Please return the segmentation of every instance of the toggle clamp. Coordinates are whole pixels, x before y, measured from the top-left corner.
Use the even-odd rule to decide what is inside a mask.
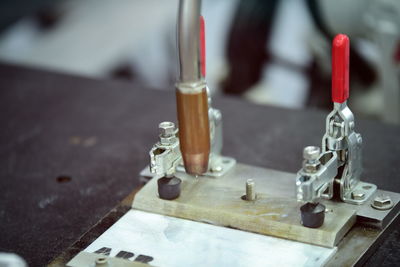
[[[347,105],[347,100],[349,96],[349,49],[350,45],[349,38],[343,34],[338,34],[334,39],[332,45],[332,100],[334,104],[333,111],[326,117],[326,132],[322,139],[322,153],[319,147],[309,146],[304,148],[303,155],[304,159],[302,168],[297,174],[296,180],[297,200],[307,202],[318,202],[319,198],[330,199],[337,199],[347,203],[356,204],[363,204],[373,195],[377,188],[376,185],[360,181],[360,177],[362,173],[362,139],[361,134],[354,132],[355,124],[353,114]]]

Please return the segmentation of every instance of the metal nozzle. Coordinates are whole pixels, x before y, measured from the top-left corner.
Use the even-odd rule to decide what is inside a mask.
[[[205,173],[208,169],[208,164],[210,149],[210,133],[208,111],[208,103],[206,85],[201,73],[200,50],[200,12],[201,0],[180,0],[179,5],[177,33],[180,75],[177,84],[177,90],[176,94],[177,100],[177,108],[179,127],[180,148],[186,171],[191,174],[199,175]]]

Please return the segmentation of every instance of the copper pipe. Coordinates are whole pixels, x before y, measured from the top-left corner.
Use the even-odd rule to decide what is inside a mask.
[[[208,111],[208,98],[206,88],[206,84],[201,74],[200,61],[200,42],[199,38],[200,30],[200,0],[181,0],[179,4],[178,21],[177,27],[180,76],[177,85],[176,95],[179,130],[180,148],[185,168],[187,173],[196,175],[200,175],[204,173],[208,170],[208,165],[210,149],[210,135]]]

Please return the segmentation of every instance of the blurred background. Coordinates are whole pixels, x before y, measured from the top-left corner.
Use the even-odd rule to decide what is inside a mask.
[[[356,114],[394,124],[400,124],[400,90],[399,73],[400,51],[400,1],[394,0],[335,0],[203,0],[202,10],[206,23],[207,79],[212,94],[234,95],[259,104],[272,105],[295,109],[304,108],[314,108],[331,109],[330,90],[331,61],[330,57],[331,39],[338,33],[345,33],[351,38],[350,77],[350,107]],[[160,90],[173,90],[177,72],[177,63],[175,34],[178,0],[120,0],[116,1],[98,0],[3,0],[0,4],[0,61],[77,75],[105,79],[122,79]]]

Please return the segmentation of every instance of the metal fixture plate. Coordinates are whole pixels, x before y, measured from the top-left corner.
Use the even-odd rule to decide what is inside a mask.
[[[400,194],[393,192],[378,189],[362,204],[356,205],[339,201],[322,199],[321,202],[329,207],[343,207],[351,210],[355,210],[357,217],[357,221],[361,222],[362,224],[380,228],[385,228],[390,221],[397,215],[400,209]],[[280,171],[241,164],[237,164],[237,165],[228,176],[243,176],[243,185],[244,185],[247,177],[253,179],[257,185],[257,193],[262,193],[268,196],[272,196],[292,199],[296,191],[296,187],[294,181],[297,174]],[[386,195],[390,197],[393,203],[393,208],[386,210],[378,210],[371,207],[371,204],[374,198],[380,195]],[[152,175],[146,167],[139,175],[146,177],[145,179],[147,182]],[[360,186],[371,185],[370,183],[360,182]],[[368,188],[362,190],[369,190]]]
[[[153,266],[271,266],[323,266],[335,253],[337,248],[327,248],[273,237],[202,223],[131,209],[104,233],[85,249],[83,253],[93,253],[104,247],[110,248],[109,259],[114,259],[121,250],[135,255],[127,259],[132,262],[140,254],[149,256],[154,259],[147,263]],[[67,266],[83,266],[70,264],[77,260],[73,259]]]
[[[171,255],[170,250],[177,246],[179,242],[185,242],[182,240],[178,240],[166,248],[160,246],[160,242],[156,242],[158,238],[166,237],[172,228],[175,230],[175,236],[185,239],[189,233],[197,235],[200,234],[198,230],[204,228],[190,227],[190,225],[200,225],[201,223],[192,222],[187,220],[143,212],[135,210],[131,210],[105,232],[83,251],[82,251],[69,262],[67,266],[87,266],[94,265],[95,260],[101,256],[94,252],[100,248],[107,247],[111,249],[108,261],[116,266],[150,266],[133,261],[139,255],[146,252],[150,255],[147,249],[151,249],[156,250],[155,255],[151,254],[156,262],[160,260],[157,255]],[[259,235],[231,229],[225,228],[229,232],[223,231],[218,231],[221,227],[203,224],[206,228],[210,227],[216,229],[216,231],[211,231],[214,235],[208,236],[207,247],[218,242],[222,242],[217,236],[233,232],[241,232],[241,237],[257,236],[262,240],[271,240],[270,248],[265,248],[263,252],[263,258],[270,253],[281,261],[289,254],[294,261],[297,256],[299,261],[294,265],[299,266],[305,262],[305,267],[318,253],[320,257],[316,262],[312,262],[312,266],[320,266],[325,262],[324,266],[352,266],[356,264],[362,264],[373,252],[391,228],[397,224],[393,220],[383,229],[371,228],[356,224],[335,248],[331,249],[296,242],[272,237]],[[136,255],[126,260],[115,258],[116,254],[122,249]],[[242,239],[236,243],[243,245],[242,249],[246,249],[252,248],[255,244],[248,239]],[[170,230],[166,230],[166,221],[173,221],[176,223],[168,223],[167,229],[169,225],[178,225],[182,222],[180,229],[170,226]],[[247,251],[243,254],[238,255],[241,260],[245,259],[249,263],[249,259]],[[147,223],[152,217],[157,219],[150,225]],[[296,254],[290,254],[290,248],[296,248]],[[204,253],[199,253],[200,257],[199,260],[203,260]],[[144,250],[137,248],[143,248],[143,241],[146,247],[150,246]],[[137,236],[143,239],[137,241]],[[149,262],[151,267],[155,262]],[[182,266],[187,266],[184,261]],[[189,245],[194,246],[193,241]],[[304,251],[305,257],[301,256]],[[276,263],[268,260],[265,264],[269,262]],[[305,261],[306,257],[310,260]],[[221,240],[225,240],[224,236]],[[216,255],[212,253],[211,256]],[[160,266],[167,266],[163,264]]]
[[[70,261],[67,264],[68,267],[85,267],[89,266],[98,267],[106,267],[110,266],[115,267],[149,267],[152,265],[149,265],[142,263],[131,261],[125,259],[113,257],[102,256],[96,253],[92,253],[84,251],[83,251],[78,254]],[[105,259],[103,264],[99,263],[98,264],[98,259]]]
[[[302,226],[299,209],[301,205],[295,198],[295,174],[288,173],[241,164],[236,164],[234,168],[225,175],[218,178],[203,176],[197,178],[183,173],[176,173],[176,176],[182,180],[182,189],[180,197],[172,201],[163,200],[158,197],[156,179],[150,180],[136,195],[133,204],[133,208],[151,212],[224,226],[233,227],[239,229],[314,244],[329,247],[334,247],[356,221],[355,210],[339,206],[331,207],[329,203],[324,205],[332,211],[327,213],[322,227],[314,229]],[[241,199],[245,192],[245,186],[247,179],[252,179],[256,185],[256,201],[245,201]]]

